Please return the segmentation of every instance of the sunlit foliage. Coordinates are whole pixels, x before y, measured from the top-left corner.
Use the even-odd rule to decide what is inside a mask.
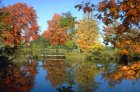
[[[75,35],[74,40],[77,44],[77,46],[79,46],[81,51],[91,52],[93,48],[93,44],[94,45],[100,41],[98,41],[99,35],[99,30],[98,32],[97,22],[95,20],[91,19],[82,19],[84,20],[80,20],[77,25],[76,30],[76,37]]]

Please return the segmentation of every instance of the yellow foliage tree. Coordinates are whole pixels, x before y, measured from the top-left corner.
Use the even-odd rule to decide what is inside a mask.
[[[80,51],[86,52],[84,51],[88,52],[91,52],[93,48],[93,44],[94,46],[95,44],[100,42],[98,41],[99,35],[99,31],[97,26],[97,22],[91,18],[89,19],[84,19],[79,21],[76,28],[76,37],[75,35],[74,40],[77,44],[80,49]]]

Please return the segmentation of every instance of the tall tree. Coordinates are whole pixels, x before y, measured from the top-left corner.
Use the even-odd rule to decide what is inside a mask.
[[[8,15],[4,21],[6,23],[11,27],[10,31],[4,30],[3,31],[3,36],[2,36],[4,40],[6,45],[14,45],[14,47],[16,47],[21,44],[21,41],[24,40],[26,44],[27,43],[31,40],[29,39],[36,39],[38,35],[38,29],[39,27],[36,20],[37,16],[35,10],[33,9],[34,8],[29,6],[25,3],[17,3],[13,5],[9,5],[8,7],[3,7],[2,10],[3,12],[8,11]]]
[[[71,13],[72,12],[68,12],[66,13],[62,13],[62,16],[60,20],[60,25],[61,27],[65,27],[67,31],[68,38],[71,40],[74,34],[74,29],[76,21],[76,19],[75,21],[76,17],[73,17]]]
[[[65,27],[61,27],[60,24],[61,15],[57,14],[54,14],[53,18],[51,19],[53,20],[49,20],[48,23],[49,26],[46,32],[44,32],[44,37],[47,39],[49,39],[51,44],[54,45],[65,45],[67,41],[67,37],[66,28]]]
[[[88,52],[92,51],[93,45],[96,45],[94,44],[98,43],[99,32],[98,29],[97,22],[95,20],[91,19],[84,19],[80,21],[79,21],[78,25],[77,23],[76,35],[74,39],[78,46],[79,46],[81,51],[85,51]]]

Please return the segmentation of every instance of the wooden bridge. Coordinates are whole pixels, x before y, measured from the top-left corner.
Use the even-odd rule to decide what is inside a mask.
[[[36,59],[41,60],[63,60],[67,57],[64,55],[65,51],[62,51],[60,48],[56,53],[56,49],[51,49],[45,48],[40,50],[39,48],[37,51],[38,52],[33,53],[34,49],[28,48],[30,50],[25,51],[21,51],[21,53],[23,53],[25,57],[29,57],[27,58],[38,60]],[[27,49],[26,47],[25,49]]]
[[[65,57],[65,55],[38,55],[41,56],[52,57]]]
[[[56,54],[51,54],[53,55],[49,54],[51,55],[47,54],[42,54],[37,56],[40,58],[38,59],[42,58],[44,60],[64,60],[65,59],[65,55],[61,54],[60,55]]]

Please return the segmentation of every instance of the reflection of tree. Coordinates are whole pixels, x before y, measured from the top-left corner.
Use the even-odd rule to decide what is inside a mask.
[[[33,76],[35,76],[37,74],[37,70],[36,66],[37,68],[37,63],[38,62],[32,61],[28,64],[30,65],[24,66],[23,65],[23,69],[29,73]]]
[[[67,75],[66,69],[66,65],[63,60],[59,61],[61,60],[50,60],[52,61],[47,61],[45,62],[45,66],[46,66],[48,67],[44,67],[47,71],[47,76],[46,78],[48,81],[49,79],[53,87],[56,87],[62,84],[63,82],[64,84],[65,78]]]
[[[62,87],[57,88],[57,91],[60,92],[75,92],[73,91],[71,86],[67,86],[69,87],[62,86]]]
[[[81,91],[88,92],[93,92],[93,89],[94,91],[97,87],[97,84],[99,83],[95,82],[95,76],[99,73],[99,69],[98,71],[96,67],[95,66],[95,65],[88,63],[84,64],[86,63],[83,63],[81,64],[76,68],[75,73],[75,78],[78,84],[79,90],[79,92],[83,92]]]
[[[133,62],[133,63],[127,66],[123,65],[119,66],[116,70],[110,72],[108,71],[103,74],[103,77],[107,80],[109,81],[109,85],[112,86],[114,86],[116,84],[122,83],[120,82],[124,79],[129,80],[135,80],[139,78],[140,78],[140,62]]]
[[[30,68],[22,66],[24,67],[20,68],[18,66],[14,66],[10,68],[8,67],[7,67],[4,69],[2,70],[6,72],[7,70],[7,72],[6,76],[2,75],[0,75],[0,80],[1,78],[0,82],[1,80],[0,87],[0,92],[29,92],[32,87],[33,87],[34,83],[35,73],[37,70],[37,69],[30,67]],[[2,74],[2,71],[1,72]]]

